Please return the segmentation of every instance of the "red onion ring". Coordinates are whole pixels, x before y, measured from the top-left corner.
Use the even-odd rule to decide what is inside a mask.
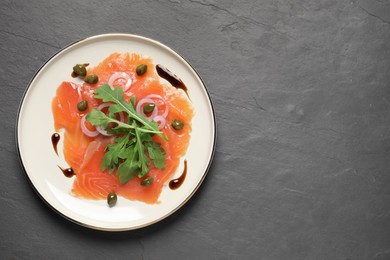
[[[106,136],[111,136],[114,134],[110,134],[105,130],[99,126],[96,127],[96,128],[99,133]],[[125,122],[125,117],[123,112],[117,114],[119,114],[119,121],[126,123]],[[107,106],[103,106],[104,109]]]
[[[96,127],[96,128],[99,133],[106,136],[110,136],[113,134],[110,134],[104,129],[99,126]],[[102,110],[107,107],[108,107],[113,104],[106,102],[108,103],[103,103],[98,106],[97,109],[101,111]],[[121,113],[119,114],[120,118],[124,120],[124,118],[123,113]]]
[[[125,91],[127,91],[130,87],[132,83],[132,79],[131,79],[130,75],[124,72],[114,72],[110,77],[108,81],[108,83],[112,89],[114,88],[113,84],[117,79],[121,79],[122,78],[126,80],[127,80],[126,84],[123,89]]]
[[[101,110],[105,108],[110,106],[112,104],[110,103],[103,103],[99,105],[96,109]]]
[[[122,123],[127,123],[125,121],[125,117],[124,112],[120,112],[119,115],[119,121],[124,122]]]
[[[103,103],[98,106],[97,109],[100,110],[101,110],[113,104],[111,103],[106,102],[108,103]],[[125,122],[125,117],[124,112],[120,112],[119,114],[118,112],[119,117],[119,121],[124,122]]]
[[[85,114],[81,119],[80,125],[82,132],[86,135],[90,137],[95,137],[100,134],[99,133],[96,129],[96,131],[90,131],[85,125],[86,119],[86,115],[88,114]]]
[[[167,116],[169,111],[169,107],[165,100],[162,96],[155,94],[151,94],[145,97],[146,98],[150,98],[150,99],[154,98],[162,100],[164,102],[165,106],[166,107],[164,112],[163,112],[162,116],[165,117]],[[157,105],[156,106],[157,108]]]
[[[145,116],[149,121],[152,121],[153,118],[158,115],[158,110],[157,106],[153,100],[149,98],[144,98],[139,101],[136,107],[136,111],[141,114]],[[147,103],[152,103],[156,105],[152,112],[149,116],[144,113],[143,109],[143,105]]]
[[[97,126],[96,129],[99,133],[105,136],[110,136],[113,134],[110,134],[105,130],[99,126]]]
[[[158,115],[154,117],[153,120],[154,121],[156,121],[158,125],[159,130],[160,130],[165,127],[166,123],[166,121],[165,117],[161,116],[162,115]]]

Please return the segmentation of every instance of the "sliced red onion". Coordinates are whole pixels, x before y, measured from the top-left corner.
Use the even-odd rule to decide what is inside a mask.
[[[165,105],[165,109],[162,115],[164,117],[166,117],[167,116],[169,111],[169,107],[165,101],[165,99],[161,96],[157,94],[151,94],[145,97],[146,98],[150,98],[150,99],[154,98],[159,99],[163,101]],[[157,108],[157,105],[156,106]]]
[[[113,105],[110,103],[104,103],[100,104],[97,108],[99,110],[101,110],[105,108],[111,106],[109,105]]]
[[[99,133],[105,136],[110,136],[113,134],[110,134],[105,130],[99,126],[96,127],[96,128]]]
[[[125,117],[124,112],[120,112],[119,115],[119,121],[124,122],[122,123],[127,123],[125,121]]]
[[[160,95],[156,94],[150,94],[145,97],[150,98],[157,98],[163,100],[165,102],[164,98]]]
[[[82,132],[86,135],[90,137],[97,137],[95,136],[99,135],[99,133],[96,129],[96,131],[90,131],[85,125],[86,119],[86,115],[84,115],[81,119],[80,125],[81,127]]]
[[[103,110],[105,108],[110,106],[111,105],[113,104],[111,103],[110,103],[106,102],[108,103],[103,103],[98,106],[97,109],[99,110]],[[119,120],[122,122],[124,122],[125,118],[124,114],[125,113],[121,112],[117,114],[119,115]]]
[[[109,84],[111,88],[114,88],[114,82],[119,79],[123,79],[128,80],[123,88],[124,91],[127,91],[130,87],[132,83],[132,79],[131,79],[130,75],[124,72],[114,72],[110,77],[108,81],[108,85]]]
[[[159,130],[160,130],[165,127],[166,121],[165,117],[161,116],[162,115],[158,115],[154,117],[153,120],[154,121],[156,121],[158,125]]]
[[[113,134],[110,134],[104,129],[99,126],[96,127],[96,128],[99,133],[106,136],[110,136]],[[107,107],[108,107],[113,104],[111,103],[110,103],[106,102],[108,103],[103,103],[98,106],[97,108],[98,110],[102,110]],[[120,118],[123,118],[123,114],[121,113],[119,114]]]
[[[158,110],[157,106],[153,100],[149,98],[144,98],[139,101],[136,107],[136,111],[141,114],[145,116],[149,121],[152,121],[153,118],[158,115]],[[147,103],[152,103],[156,105],[152,112],[149,116],[144,113],[143,109],[143,105]]]

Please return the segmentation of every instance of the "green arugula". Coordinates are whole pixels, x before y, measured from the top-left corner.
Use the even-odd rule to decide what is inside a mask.
[[[112,144],[107,145],[105,154],[102,161],[101,169],[112,173],[117,169],[116,173],[119,177],[121,184],[124,184],[136,175],[140,178],[149,173],[149,167],[152,161],[156,168],[161,169],[165,169],[165,152],[159,143],[152,141],[152,136],[155,134],[159,135],[163,140],[168,141],[161,131],[159,131],[157,123],[148,121],[145,116],[138,113],[135,109],[135,105],[136,101],[134,95],[128,104],[124,99],[123,90],[119,87],[112,89],[107,83],[94,91],[94,97],[100,99],[104,102],[112,102],[106,114],[99,110],[93,109],[87,114],[86,118],[92,125],[106,129],[110,124],[115,126],[107,130],[108,133],[117,135]],[[116,119],[115,114],[125,112],[128,117],[128,123],[122,122]]]

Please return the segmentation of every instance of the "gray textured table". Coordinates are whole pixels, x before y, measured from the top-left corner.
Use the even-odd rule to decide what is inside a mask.
[[[0,9],[1,116],[0,255],[2,259],[190,259],[390,259],[390,1],[326,0],[322,1],[298,0],[205,1],[201,0],[141,1],[40,1],[3,0]],[[28,83],[43,63],[62,48],[75,41],[93,35],[113,32],[139,34],[162,42],[183,55],[197,70],[207,86],[214,103],[218,125],[218,141],[214,162],[204,183],[194,197],[176,213],[158,224],[132,232],[112,233],[90,230],[67,221],[48,208],[33,191],[20,165],[16,151],[15,129],[18,107]],[[39,131],[39,126],[34,126],[31,131]]]

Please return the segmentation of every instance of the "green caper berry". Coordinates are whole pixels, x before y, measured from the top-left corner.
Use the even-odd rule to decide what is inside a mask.
[[[80,76],[85,76],[87,71],[86,70],[86,66],[83,64],[78,64],[74,66],[73,69],[74,73]]]
[[[171,124],[174,129],[176,130],[180,130],[184,127],[184,123],[178,120],[175,119],[171,122],[173,123]]]
[[[77,104],[77,107],[79,111],[84,111],[88,108],[88,104],[87,100],[83,100],[81,101]]]
[[[143,108],[143,112],[146,114],[152,113],[155,107],[155,104],[153,103],[147,103]]]
[[[145,179],[141,181],[141,185],[144,186],[148,186],[152,185],[154,179],[152,177],[149,177],[145,178]]]
[[[140,65],[136,67],[136,72],[138,76],[140,76],[144,74],[145,72],[146,74],[147,69],[147,65],[145,64],[140,64]]]
[[[108,194],[107,198],[107,202],[109,206],[110,207],[111,207],[115,206],[117,201],[117,197],[116,193],[112,192]]]
[[[90,84],[96,84],[98,81],[98,76],[94,74],[91,74],[87,76],[84,80],[86,82]]]

